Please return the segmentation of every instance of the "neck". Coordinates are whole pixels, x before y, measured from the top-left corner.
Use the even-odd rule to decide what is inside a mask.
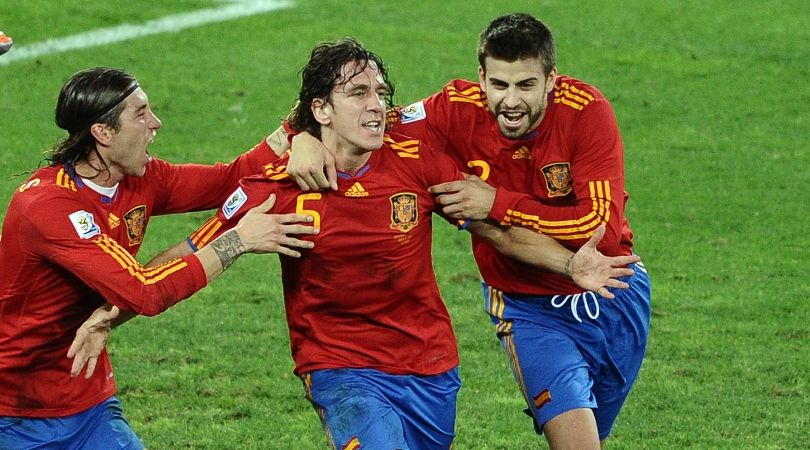
[[[123,179],[123,175],[113,167],[109,166],[101,157],[97,149],[89,153],[86,158],[76,163],[74,167],[77,175],[83,178],[90,179],[97,185],[103,187],[113,187]]]
[[[367,150],[359,148],[339,138],[331,133],[326,133],[322,132],[322,137],[324,145],[328,148],[334,151],[336,167],[337,170],[353,175],[363,167],[368,161],[371,155],[372,150]]]
[[[361,151],[351,152],[338,150],[335,154],[337,170],[353,175],[363,167],[368,161],[372,151]]]

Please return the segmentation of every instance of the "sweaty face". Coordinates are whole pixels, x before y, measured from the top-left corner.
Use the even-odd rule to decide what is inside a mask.
[[[512,62],[505,61],[487,57],[485,61],[486,69],[479,67],[479,79],[482,89],[486,92],[488,105],[496,119],[500,130],[503,135],[512,139],[520,138],[537,127],[541,121],[547,107],[547,95],[553,88],[557,70],[552,70],[550,74],[546,75],[541,62],[539,58],[520,59]]]
[[[142,176],[145,172],[145,168],[151,157],[148,152],[147,148],[154,139],[158,128],[163,125],[151,109],[147,97],[143,90],[138,88],[124,100],[125,106],[120,117],[118,131],[112,130],[113,136],[106,157],[111,169],[122,175]]]
[[[362,63],[352,62],[343,66],[341,79],[332,91],[328,103],[323,106],[326,122],[322,121],[322,133],[325,140],[332,140],[333,149],[343,148],[348,150],[365,152],[382,147],[385,128],[385,119],[386,99],[389,89],[377,67],[373,62],[369,62],[361,72]]]

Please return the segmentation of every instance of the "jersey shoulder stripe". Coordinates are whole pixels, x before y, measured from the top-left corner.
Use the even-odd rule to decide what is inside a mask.
[[[283,180],[289,178],[289,176],[286,172],[287,165],[285,164],[276,165],[271,163],[264,166],[264,174],[267,179],[275,181]]]
[[[74,191],[76,191],[76,185],[71,176],[67,173],[64,168],[60,168],[56,175],[56,179],[55,184],[60,187]]]
[[[568,106],[577,110],[581,110],[592,102],[597,98],[583,86],[578,87],[566,81],[562,81],[555,86],[554,93],[554,103]]]
[[[391,135],[387,134],[384,137],[384,143],[388,145],[391,149],[395,151],[398,156],[402,158],[408,158],[419,159],[419,147],[420,141],[416,139],[395,140]]]
[[[448,84],[445,89],[450,102],[459,102],[472,104],[482,108],[486,108],[486,96],[479,86],[473,86],[460,90],[452,84]]]

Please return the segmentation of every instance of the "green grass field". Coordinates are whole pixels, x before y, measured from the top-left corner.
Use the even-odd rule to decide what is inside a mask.
[[[810,181],[808,134],[810,127],[810,5],[799,0],[747,2],[704,1],[658,2],[641,0],[577,2],[543,0],[520,7],[544,20],[557,35],[559,71],[594,83],[614,103],[625,144],[629,218],[635,232],[636,250],[644,259],[653,280],[653,322],[647,359],[635,388],[617,422],[608,449],[810,449],[810,239],[804,227]],[[451,77],[476,77],[475,38],[490,19],[517,8],[512,0],[489,1],[473,8],[463,0],[432,2],[298,0],[288,9],[123,42],[0,64],[0,201],[4,206],[25,176],[12,177],[39,164],[42,153],[62,135],[52,122],[58,88],[74,71],[97,65],[125,67],[139,78],[163,124],[151,153],[174,162],[229,160],[275,128],[292,103],[299,84],[298,72],[315,43],[349,35],[359,38],[389,63],[399,103],[405,104],[436,91]],[[327,449],[326,440],[292,370],[276,257],[250,255],[198,295],[158,318],[138,318],[116,331],[110,346],[125,412],[134,429],[150,449]],[[456,449],[546,449],[545,441],[534,434],[503,354],[481,307],[478,276],[465,235],[437,222],[434,257],[438,279],[454,320],[461,350],[463,387],[459,400]],[[169,15],[224,5],[222,1],[125,2],[6,0],[0,8],[0,28],[15,39],[15,48],[1,60],[33,43],[126,23],[138,24]],[[140,260],[185,237],[207,213],[153,219]]]

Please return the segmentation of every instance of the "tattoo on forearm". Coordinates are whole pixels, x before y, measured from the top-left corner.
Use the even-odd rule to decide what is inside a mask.
[[[284,142],[282,142],[282,138],[286,140],[287,134],[284,130],[279,130],[279,132],[274,133],[269,137],[272,149],[279,149],[284,146]]]
[[[241,254],[245,252],[246,248],[235,230],[230,230],[211,243],[212,247],[222,264],[223,270],[228,268]]]
[[[571,276],[571,271],[574,257],[573,253],[566,261],[565,263],[564,270],[564,275],[565,275],[570,278]]]

